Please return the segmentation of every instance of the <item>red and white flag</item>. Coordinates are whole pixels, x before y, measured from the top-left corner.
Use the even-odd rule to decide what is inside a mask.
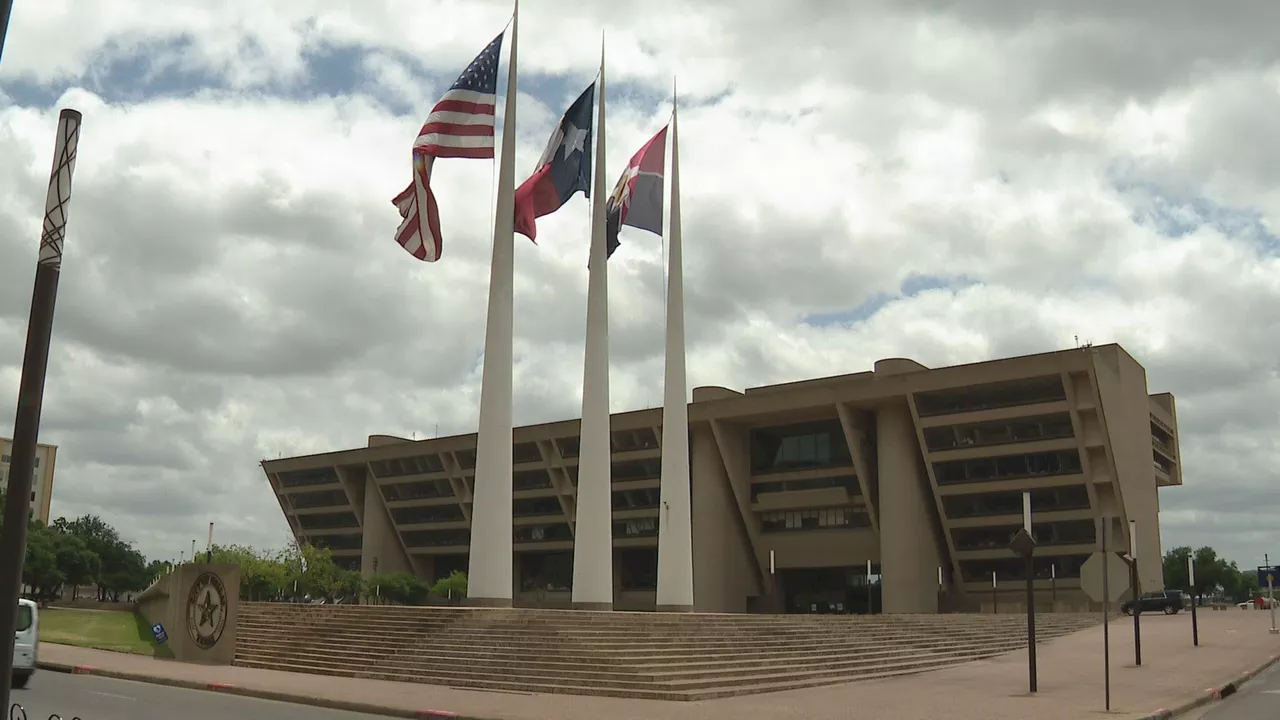
[[[504,30],[467,67],[430,113],[413,146],[413,178],[408,187],[393,200],[403,220],[396,232],[396,241],[418,260],[433,262],[440,258],[442,247],[438,206],[430,187],[430,177],[435,158],[494,159],[494,128],[498,66]]]

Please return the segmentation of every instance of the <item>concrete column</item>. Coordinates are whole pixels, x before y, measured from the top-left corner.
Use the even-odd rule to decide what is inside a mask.
[[[668,297],[667,301],[665,373],[660,495],[662,503],[659,528],[658,572],[656,602],[658,611],[692,611],[694,606],[690,460],[684,310],[677,118],[673,109],[671,128],[672,156],[670,181],[671,195],[668,240]]]
[[[373,559],[378,559],[376,574],[383,575],[402,572],[413,572],[414,568],[398,536],[380,490],[375,480],[371,476],[364,485],[364,496],[362,526],[363,534],[361,564],[362,576],[366,578],[372,577],[375,573]]]
[[[913,419],[904,400],[881,407],[876,410],[877,454],[879,473],[880,534],[883,613],[938,613],[936,568],[940,564],[932,494],[921,456]]]
[[[607,193],[604,178],[604,153],[605,73],[602,48],[602,60],[598,84],[597,115],[594,132],[596,145],[589,266],[588,299],[578,483],[576,501],[572,602],[574,609],[611,610],[613,602],[612,562],[611,431],[610,417],[606,205]]]

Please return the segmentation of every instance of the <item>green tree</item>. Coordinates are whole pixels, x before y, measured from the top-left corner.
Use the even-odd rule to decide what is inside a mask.
[[[437,597],[446,598],[451,598],[456,601],[466,597],[468,579],[466,573],[455,569],[449,576],[437,581],[431,588],[431,593]]]
[[[48,531],[55,540],[55,549],[57,566],[64,576],[64,582],[73,586],[72,599],[77,598],[79,586],[93,582],[101,574],[101,558],[80,538],[67,532],[59,532],[55,527]]]
[[[28,530],[27,544],[22,575],[23,582],[31,587],[31,595],[38,600],[45,600],[57,597],[66,576],[59,570],[57,560],[57,541],[55,535],[51,532],[39,521],[33,521]]]

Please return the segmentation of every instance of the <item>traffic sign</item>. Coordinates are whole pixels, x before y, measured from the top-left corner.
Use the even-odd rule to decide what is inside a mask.
[[[157,623],[152,626],[152,631],[157,644],[164,644],[168,638],[167,633],[161,623]]]
[[[1130,570],[1126,562],[1115,554],[1106,559],[1107,589],[1110,597],[1104,598],[1103,589],[1103,578],[1104,552],[1093,552],[1081,567],[1080,574],[1081,589],[1094,601],[1101,602],[1105,600],[1118,601],[1130,587]]]
[[[1260,588],[1267,588],[1269,579],[1273,580],[1275,584],[1280,585],[1280,567],[1272,566],[1273,567],[1260,566],[1256,569]]]

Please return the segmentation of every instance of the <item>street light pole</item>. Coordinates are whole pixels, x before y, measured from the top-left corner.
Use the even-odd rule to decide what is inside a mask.
[[[0,708],[9,708],[14,640],[30,514],[31,494],[43,398],[70,197],[82,116],[77,110],[65,109],[60,113],[37,262],[15,417],[5,509],[0,534]],[[2,9],[6,19],[12,2]]]
[[[13,4],[13,0],[0,0],[0,59],[2,59],[4,46]]]
[[[1131,564],[1131,585],[1133,597],[1133,609],[1135,644],[1135,665],[1140,667],[1142,663],[1141,656],[1141,632],[1140,628],[1141,598],[1140,577],[1138,567],[1138,544],[1136,535],[1137,529],[1137,522],[1132,520],[1129,523],[1129,533],[1130,547],[1129,552]]]

